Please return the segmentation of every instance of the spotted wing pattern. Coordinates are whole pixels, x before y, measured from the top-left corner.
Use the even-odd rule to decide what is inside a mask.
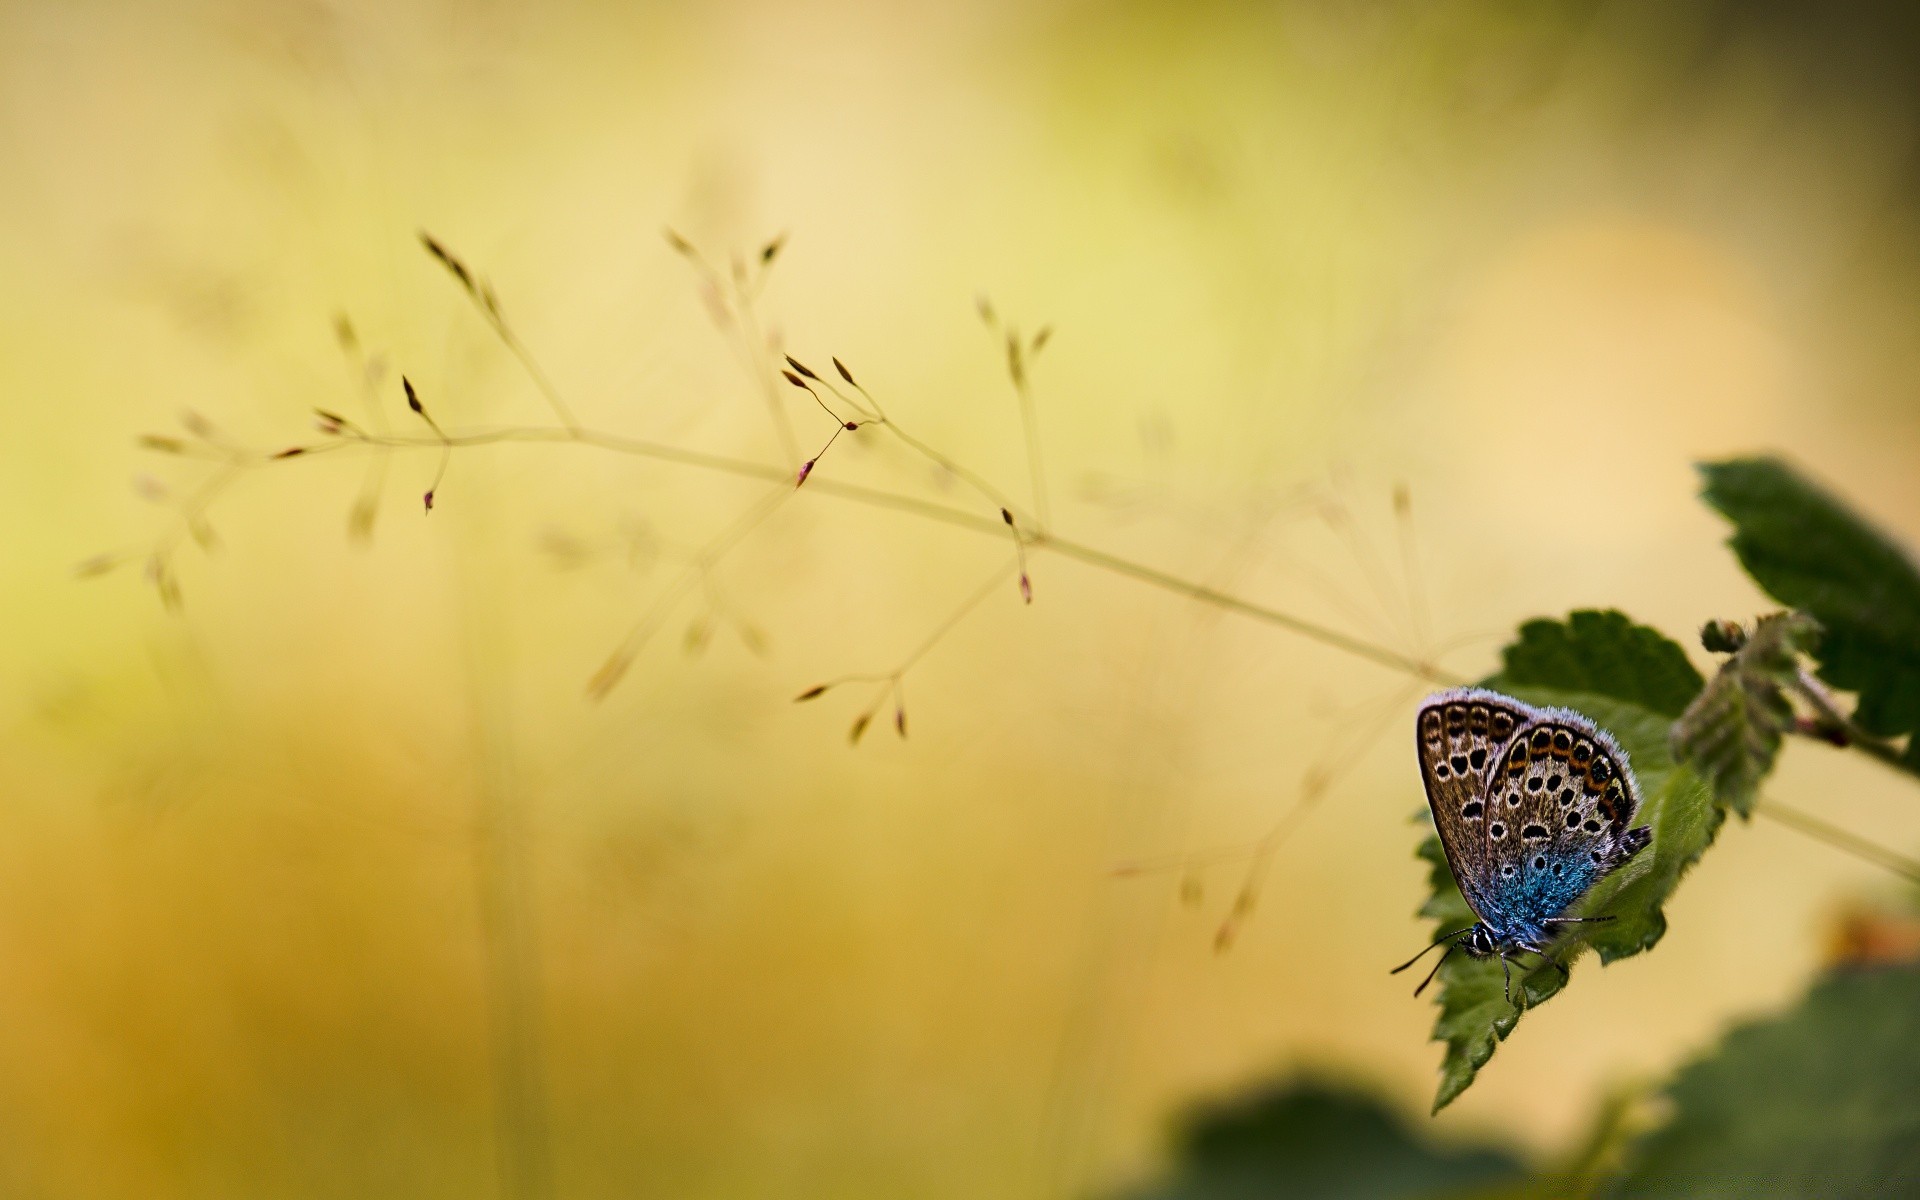
[[[1541,944],[1554,936],[1549,921],[1564,914],[1594,883],[1633,857],[1651,841],[1650,828],[1631,826],[1641,801],[1626,756],[1611,737],[1574,712],[1556,709],[1539,712],[1513,736],[1487,777],[1487,818],[1480,830],[1490,871],[1486,909],[1477,909],[1496,932],[1524,943]]]
[[[1424,788],[1447,859],[1457,884],[1475,913],[1486,918],[1491,897],[1487,885],[1493,875],[1484,831],[1489,807],[1487,781],[1499,764],[1514,734],[1539,714],[1513,698],[1478,689],[1458,689],[1431,696],[1423,705],[1416,720],[1416,740]]]

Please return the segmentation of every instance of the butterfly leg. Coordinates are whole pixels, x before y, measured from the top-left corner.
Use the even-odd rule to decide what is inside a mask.
[[[1508,1003],[1512,1004],[1511,989],[1511,971],[1508,956],[1502,952],[1499,957],[1502,964],[1504,981],[1503,988],[1503,995]]]

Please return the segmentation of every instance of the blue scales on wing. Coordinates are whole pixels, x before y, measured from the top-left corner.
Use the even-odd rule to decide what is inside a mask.
[[[1481,848],[1472,856],[1487,872],[1474,910],[1502,941],[1534,948],[1553,940],[1555,923],[1600,879],[1626,862],[1650,842],[1650,829],[1631,825],[1641,801],[1625,754],[1610,736],[1576,713],[1554,709],[1533,711],[1484,776],[1486,815],[1480,824]]]

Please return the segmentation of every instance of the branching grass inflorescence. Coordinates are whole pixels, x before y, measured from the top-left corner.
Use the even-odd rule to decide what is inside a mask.
[[[320,440],[266,450],[244,447],[194,412],[182,418],[185,435],[144,434],[138,444],[150,452],[209,464],[213,470],[178,500],[155,484],[147,494],[174,510],[175,522],[145,550],[97,555],[78,565],[75,573],[91,577],[138,559],[166,607],[177,610],[182,600],[174,556],[187,539],[211,550],[217,543],[207,513],[230,489],[253,472],[323,455],[365,454],[369,465],[347,523],[357,541],[370,537],[392,455],[431,450],[438,461],[421,501],[431,513],[455,453],[483,445],[559,443],[764,482],[772,486],[697,549],[678,576],[664,585],[586,683],[588,697],[604,699],[685,598],[699,590],[719,612],[711,578],[715,566],[801,489],[1012,543],[1013,555],[889,672],[847,675],[810,688],[795,698],[808,701],[845,684],[872,683],[877,689],[849,730],[856,743],[890,700],[895,732],[906,735],[904,675],[1011,575],[1024,602],[1034,601],[1029,556],[1048,554],[1254,620],[1392,671],[1413,684],[1396,692],[1357,738],[1344,739],[1304,773],[1295,805],[1250,846],[1158,864],[1130,864],[1115,871],[1122,876],[1176,865],[1190,874],[1181,894],[1198,894],[1193,867],[1230,858],[1249,859],[1249,871],[1215,940],[1225,949],[1255,903],[1270,858],[1322,800],[1360,748],[1378,736],[1421,686],[1452,687],[1469,681],[1439,664],[1460,642],[1432,643],[1415,565],[1410,498],[1404,487],[1394,490],[1402,579],[1397,586],[1338,500],[1318,499],[1321,520],[1347,544],[1375,596],[1398,598],[1371,637],[1356,635],[1062,535],[1054,526],[1032,382],[1032,366],[1054,337],[1051,325],[1024,339],[983,296],[977,303],[982,321],[1001,342],[1026,447],[1031,503],[1020,503],[982,474],[905,429],[838,355],[829,376],[778,348],[758,317],[757,304],[786,241],[782,234],[720,273],[685,237],[669,229],[665,240],[695,270],[707,312],[766,401],[770,424],[790,466],[636,438],[583,425],[510,322],[491,283],[439,240],[422,232],[422,247],[450,276],[534,385],[555,422],[450,429],[434,419],[409,378],[400,379],[407,407],[427,426],[428,434],[395,433],[376,400],[387,370],[383,359],[366,355],[348,317],[336,317],[335,333],[369,413],[366,426],[330,410],[314,410]],[[822,461],[841,436],[870,428],[967,487],[982,502],[978,509],[837,478],[821,470]],[[1920,868],[1896,853],[1770,801],[1756,809],[1798,831],[1905,874]],[[790,414],[779,399],[778,381],[805,392],[835,428],[811,458],[802,458]],[[1848,728],[1851,743],[1886,759],[1898,755],[1881,740]],[[687,634],[690,649],[704,642],[697,618]],[[1836,709],[1816,732],[1833,740]],[[1339,597],[1337,585],[1306,575],[1327,595]],[[1342,610],[1364,619],[1365,607],[1341,601]],[[1392,647],[1393,639],[1417,647],[1411,652]]]

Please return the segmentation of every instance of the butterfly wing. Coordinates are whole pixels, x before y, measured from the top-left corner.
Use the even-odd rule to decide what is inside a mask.
[[[1431,696],[1422,706],[1416,719],[1416,740],[1424,788],[1450,869],[1464,897],[1477,915],[1487,919],[1491,868],[1486,830],[1488,804],[1487,782],[1515,734],[1539,714],[1514,699],[1478,689],[1458,689]]]
[[[1611,737],[1578,714],[1556,708],[1540,712],[1512,737],[1487,779],[1487,818],[1482,827],[1490,871],[1487,921],[1509,935],[1538,945],[1553,935],[1547,922],[1561,915],[1601,878],[1630,859],[1651,841],[1650,828],[1631,826],[1641,802],[1626,754]]]

